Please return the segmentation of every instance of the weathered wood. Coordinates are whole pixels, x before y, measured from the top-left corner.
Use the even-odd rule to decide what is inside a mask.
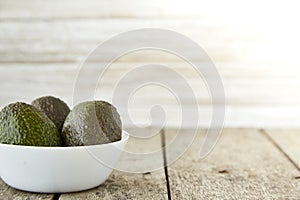
[[[78,200],[111,199],[167,199],[167,189],[165,180],[164,171],[160,169],[153,173],[143,173],[145,174],[137,173],[127,173],[114,170],[112,174],[106,182],[102,185],[96,188],[86,191],[76,193],[62,194],[59,200]],[[139,139],[131,137],[126,147],[126,151],[129,151],[133,153],[148,153],[154,150],[159,150],[161,146],[160,134],[153,137],[146,140],[144,139]],[[120,161],[124,164],[128,166],[128,170],[131,167],[135,167],[141,165],[141,161],[137,160],[128,159],[123,157]],[[156,162],[163,163],[162,152],[161,155]],[[129,133],[133,131],[133,129],[127,129]],[[149,134],[153,132],[150,131]]]
[[[18,190],[15,189],[7,185],[0,179],[0,199],[3,200],[54,200],[54,194],[40,194],[30,193]]]
[[[199,132],[193,144],[179,160],[169,166],[169,176],[171,187],[172,198],[177,199],[300,199],[300,193],[299,189],[300,185],[299,179],[295,179],[300,173],[266,137],[258,131],[253,129],[225,129],[214,150],[203,160],[199,160],[199,152],[204,136],[203,131]],[[169,142],[174,136],[174,130],[167,130],[166,134]],[[185,134],[192,134],[191,131],[186,131]],[[171,156],[171,151],[166,154]]]
[[[82,192],[65,194],[61,194],[60,200],[83,200],[122,199],[166,199],[166,191],[163,175],[151,174],[142,175],[138,174],[129,174],[114,172],[106,182],[102,185],[94,189]]]
[[[266,127],[296,127],[300,125],[293,119],[299,118],[300,113],[299,108],[291,105],[299,105],[298,97],[298,93],[294,92],[299,90],[300,85],[298,80],[299,70],[294,70],[294,74],[290,71],[286,72],[280,67],[276,69],[277,73],[272,71],[271,67],[262,67],[262,71],[266,73],[272,73],[274,76],[266,78],[257,76],[258,68],[254,68],[252,72],[249,67],[245,76],[243,67],[236,63],[232,63],[228,71],[229,64],[218,63],[217,66],[223,79],[226,96],[227,110],[226,125],[236,127],[243,126]],[[0,64],[0,91],[6,91],[0,95],[0,108],[14,101],[21,101],[30,102],[37,97],[50,94],[63,98],[72,108],[74,82],[75,82],[78,71],[78,64],[72,63],[59,63],[43,64],[31,63],[24,64],[21,63],[17,64]],[[138,91],[133,97],[130,108],[134,121],[143,125],[150,123],[149,118],[149,108],[155,104],[159,104],[163,106],[168,115],[168,126],[179,127],[181,122],[179,105],[173,94],[163,88],[156,87],[146,87]],[[193,90],[199,104],[200,114],[201,120],[199,125],[208,127],[211,118],[210,95],[203,81],[190,66],[183,63],[166,63],[164,64],[184,77]],[[121,78],[126,73],[131,69],[147,63],[126,63],[120,62],[113,65],[97,86],[95,93],[95,98],[102,99],[111,100],[115,85]],[[189,109],[193,110],[195,105],[191,105],[191,100],[187,95],[182,99],[180,99],[180,104],[185,106]],[[85,89],[82,94],[84,96],[87,89],[92,89],[93,93],[96,86],[91,83],[90,80],[86,80]],[[132,77],[133,80],[121,86],[126,91],[126,86],[134,84],[134,78],[141,78],[142,74],[137,77]],[[96,73],[100,70],[94,66],[87,71],[92,75]],[[181,87],[176,82],[176,80],[169,77],[170,81],[172,87]],[[277,98],[279,91],[283,95],[289,98]],[[275,77],[280,77],[280,73],[287,78],[281,80]],[[128,119],[124,119],[124,125],[129,126]],[[166,79],[164,73],[157,73],[164,79]],[[186,127],[192,127],[188,124],[182,124]]]
[[[276,144],[280,147],[283,152],[287,154],[287,155],[298,167],[300,170],[300,130],[294,129],[268,129],[264,132],[269,135],[268,136],[272,138]]]
[[[182,16],[192,17],[196,16],[201,17],[209,15],[210,16],[216,16],[210,11],[216,10],[215,3],[217,2],[210,2],[188,1],[183,2],[179,0],[168,0],[162,1],[158,0],[154,0],[147,2],[142,2],[138,0],[128,0],[125,2],[121,0],[100,1],[92,0],[88,0],[83,2],[79,0],[73,0],[51,1],[39,2],[35,0],[30,0],[26,3],[19,0],[2,0],[0,3],[0,19],[28,19],[45,18],[49,19],[64,18],[101,18],[131,17],[175,17]],[[228,3],[223,5],[229,5]],[[221,10],[215,11],[220,12]],[[68,9],[64,8],[68,7]]]
[[[236,50],[237,43],[242,47],[246,47],[250,41],[257,41],[257,36],[253,33],[246,32],[237,34],[234,28],[218,24],[209,24],[198,19],[176,19],[168,18],[163,20],[159,19],[122,19],[92,19],[80,20],[76,19],[70,20],[55,20],[45,21],[41,20],[27,21],[0,21],[0,62],[50,62],[79,61],[85,58],[91,50],[104,41],[120,33],[145,27],[151,27],[162,28],[176,31],[187,36],[199,44],[208,53],[210,57],[216,61],[227,61],[242,57],[243,53]],[[162,52],[156,53],[152,53],[141,51],[141,53],[130,56],[124,56],[121,60],[132,61],[143,61],[147,60],[164,61],[178,59],[173,54]],[[201,55],[193,49],[186,52],[196,60],[205,61],[205,56]],[[110,55],[118,48],[122,45],[126,45],[126,43],[117,43],[106,49],[107,54]],[[97,61],[101,58],[93,58]],[[152,37],[150,34],[148,39]]]
[[[226,112],[226,126],[233,127],[299,127],[300,113],[299,107],[289,105],[300,105],[299,94],[295,92],[299,90],[300,84],[298,78],[300,74],[299,68],[290,70],[280,67],[257,66],[252,68],[249,66],[242,66],[238,63],[217,63],[217,67],[223,80],[226,96],[227,109]],[[52,63],[48,64],[36,63],[22,63],[14,64],[2,63],[0,66],[0,90],[4,91],[0,97],[0,108],[14,101],[21,101],[30,102],[39,96],[51,94],[63,98],[72,108],[73,104],[73,92],[74,84],[79,68],[79,63]],[[143,125],[150,123],[149,117],[151,105],[157,104],[162,105],[167,113],[168,121],[168,126],[175,127],[180,126],[181,122],[179,105],[174,95],[164,88],[157,86],[152,87],[145,87],[137,91],[130,102],[130,109],[134,122]],[[183,76],[192,89],[197,99],[200,118],[200,125],[203,127],[208,127],[211,119],[210,94],[206,87],[202,78],[188,65],[182,62],[168,62],[162,63]],[[121,62],[114,63],[98,84],[94,93],[96,86],[92,84],[91,80],[87,79],[83,85],[82,96],[86,94],[85,92],[91,90],[97,99],[105,99],[110,101],[114,90],[114,87],[122,77],[122,76],[135,67],[147,64],[147,62],[135,62],[133,63]],[[191,99],[186,95],[180,100],[180,104],[185,106],[192,111],[196,105],[191,104]],[[172,77],[168,77],[163,73],[156,73],[163,79],[169,79],[172,83],[172,87],[181,87]],[[88,74],[92,75],[100,71],[96,64],[88,69]],[[126,91],[127,86],[134,84],[134,81],[130,81],[121,86]],[[132,77],[132,80],[139,79],[147,74],[140,74],[139,77]],[[128,119],[124,119],[124,125],[127,127],[132,125],[127,123]],[[191,124],[183,124],[184,127],[191,127]],[[261,74],[271,74],[271,76],[265,77]],[[278,99],[278,92],[284,97]],[[208,63],[203,63],[204,67]]]
[[[219,63],[217,67],[222,78],[227,99],[227,105],[260,105],[264,104],[273,105],[299,105],[298,96],[294,91],[299,90],[300,82],[297,75],[300,75],[300,70],[293,70],[288,72],[284,69],[276,68],[278,72],[267,78],[261,77],[257,77],[257,74],[270,72],[275,70],[268,67],[256,68],[257,71],[245,70],[236,63],[232,63],[231,69],[227,69],[228,64]],[[13,99],[14,93],[18,96],[22,90],[25,94],[55,92],[64,97],[68,97],[67,101],[71,100],[70,95],[72,95],[73,88],[79,69],[79,64],[73,63],[37,64],[0,64],[1,90],[6,90],[2,97],[6,96]],[[200,104],[210,104],[211,98],[204,79],[188,64],[181,62],[176,63],[168,62],[162,64],[176,72],[183,77],[193,90]],[[112,65],[106,73],[101,77],[101,81],[97,86],[96,95],[104,95],[109,96],[113,90],[113,86],[117,84],[125,74],[136,67],[146,65],[146,62],[142,63],[138,62],[130,63],[125,63],[119,62]],[[149,102],[158,97],[161,99],[162,95],[149,95],[153,93],[153,90],[163,95],[164,99],[172,103],[173,96],[164,89],[157,90],[157,87],[149,87],[148,90],[140,91],[142,95],[148,95]],[[172,87],[181,87],[174,78],[168,77],[162,72],[157,72],[161,79],[168,79],[173,82]],[[97,66],[92,66],[86,71],[90,75],[97,74],[100,70]],[[85,80],[86,87],[91,89],[91,80]],[[188,104],[191,99],[181,99],[181,103]],[[130,85],[135,83],[131,81],[122,86],[125,88]],[[279,92],[286,98],[276,98]],[[282,78],[278,80],[279,72],[282,72]],[[141,74],[138,76],[146,76],[146,74]],[[35,87],[38,83],[41,87]],[[208,65],[204,62],[203,65]]]
[[[237,61],[233,62],[220,62],[214,61],[214,64],[223,78],[228,79],[228,78],[251,79],[264,79],[269,80],[288,79],[293,80],[300,76],[300,69],[295,66],[290,65],[288,66],[282,66],[280,63],[271,65],[267,64],[245,63]],[[61,73],[61,71],[66,73],[70,73],[75,70],[79,70],[81,63],[79,62],[49,62],[45,63],[23,62],[20,63],[16,62],[10,63],[0,63],[0,70],[5,70],[2,68],[10,68],[6,70],[38,70],[52,70]],[[121,69],[126,70],[140,66],[154,63],[151,61],[144,61],[122,62],[118,60],[111,64],[111,70],[116,70],[120,71]],[[170,67],[176,71],[182,72],[183,68],[186,74],[193,74],[192,66],[187,63],[182,59],[178,58],[178,60],[170,62],[161,62],[160,64]],[[90,69],[94,70],[101,69],[100,66],[102,66],[103,62],[98,62],[90,63]],[[208,69],[212,66],[207,62],[196,62],[201,66],[204,71]]]

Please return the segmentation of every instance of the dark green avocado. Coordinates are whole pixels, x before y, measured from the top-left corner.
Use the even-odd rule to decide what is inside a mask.
[[[62,146],[62,141],[59,132],[54,124],[45,114],[34,107],[28,104],[20,102],[10,104],[2,109],[0,113],[0,143],[10,144],[32,146]]]
[[[75,106],[73,110],[70,112],[65,121],[62,132],[62,136],[65,146],[85,146],[90,145],[103,144],[112,142],[117,141],[121,139],[122,125],[119,114],[114,106],[107,102],[103,101],[91,101],[87,102],[81,103],[79,105]]]
[[[57,128],[59,132],[61,132],[65,119],[69,113],[71,111],[70,110],[67,104],[58,98],[51,96],[43,96],[45,97],[41,97],[35,100],[31,103],[32,105],[44,113],[53,121]]]

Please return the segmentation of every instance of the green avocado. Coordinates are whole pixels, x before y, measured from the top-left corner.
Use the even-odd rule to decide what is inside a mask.
[[[108,143],[120,140],[122,131],[122,125],[119,114],[114,106],[107,102],[103,101],[91,101],[82,103],[74,107],[67,117],[64,124],[62,132],[62,137],[64,142],[66,146],[82,146],[102,144]]]
[[[10,104],[2,109],[0,113],[0,143],[10,144],[30,146],[62,146],[62,141],[60,135],[56,127],[52,121],[43,113],[34,107],[28,104],[20,102]]]
[[[31,103],[32,105],[44,113],[53,121],[57,128],[59,132],[61,132],[65,119],[69,113],[71,111],[70,110],[67,104],[58,98],[51,96],[43,96],[45,97],[41,97],[35,100]]]

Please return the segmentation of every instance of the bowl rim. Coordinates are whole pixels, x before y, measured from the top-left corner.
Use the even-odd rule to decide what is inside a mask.
[[[31,149],[48,150],[65,150],[80,149],[93,148],[103,146],[115,145],[121,143],[122,143],[128,140],[130,135],[129,134],[127,131],[123,130],[122,131],[121,139],[117,141],[103,144],[92,145],[80,146],[34,146],[22,145],[10,144],[0,143],[0,147],[5,147],[14,148],[27,149]]]

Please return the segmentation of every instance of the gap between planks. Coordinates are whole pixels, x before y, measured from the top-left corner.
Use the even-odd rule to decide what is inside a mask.
[[[59,200],[61,194],[60,193],[56,193],[56,195],[55,193],[52,199],[53,200]]]
[[[173,199],[171,197],[171,190],[170,185],[168,172],[168,168],[167,155],[165,146],[166,146],[165,132],[164,127],[161,131],[161,147],[163,148],[162,153],[163,151],[163,158],[164,170],[166,182],[167,192],[168,196],[168,200],[169,200]]]
[[[281,146],[270,136],[266,130],[262,129],[258,130],[261,132],[263,136],[267,138],[275,147],[276,148],[282,153],[284,157],[286,157],[291,164],[300,172],[300,168],[297,164],[288,154],[288,153],[283,150],[283,148],[281,148]]]

